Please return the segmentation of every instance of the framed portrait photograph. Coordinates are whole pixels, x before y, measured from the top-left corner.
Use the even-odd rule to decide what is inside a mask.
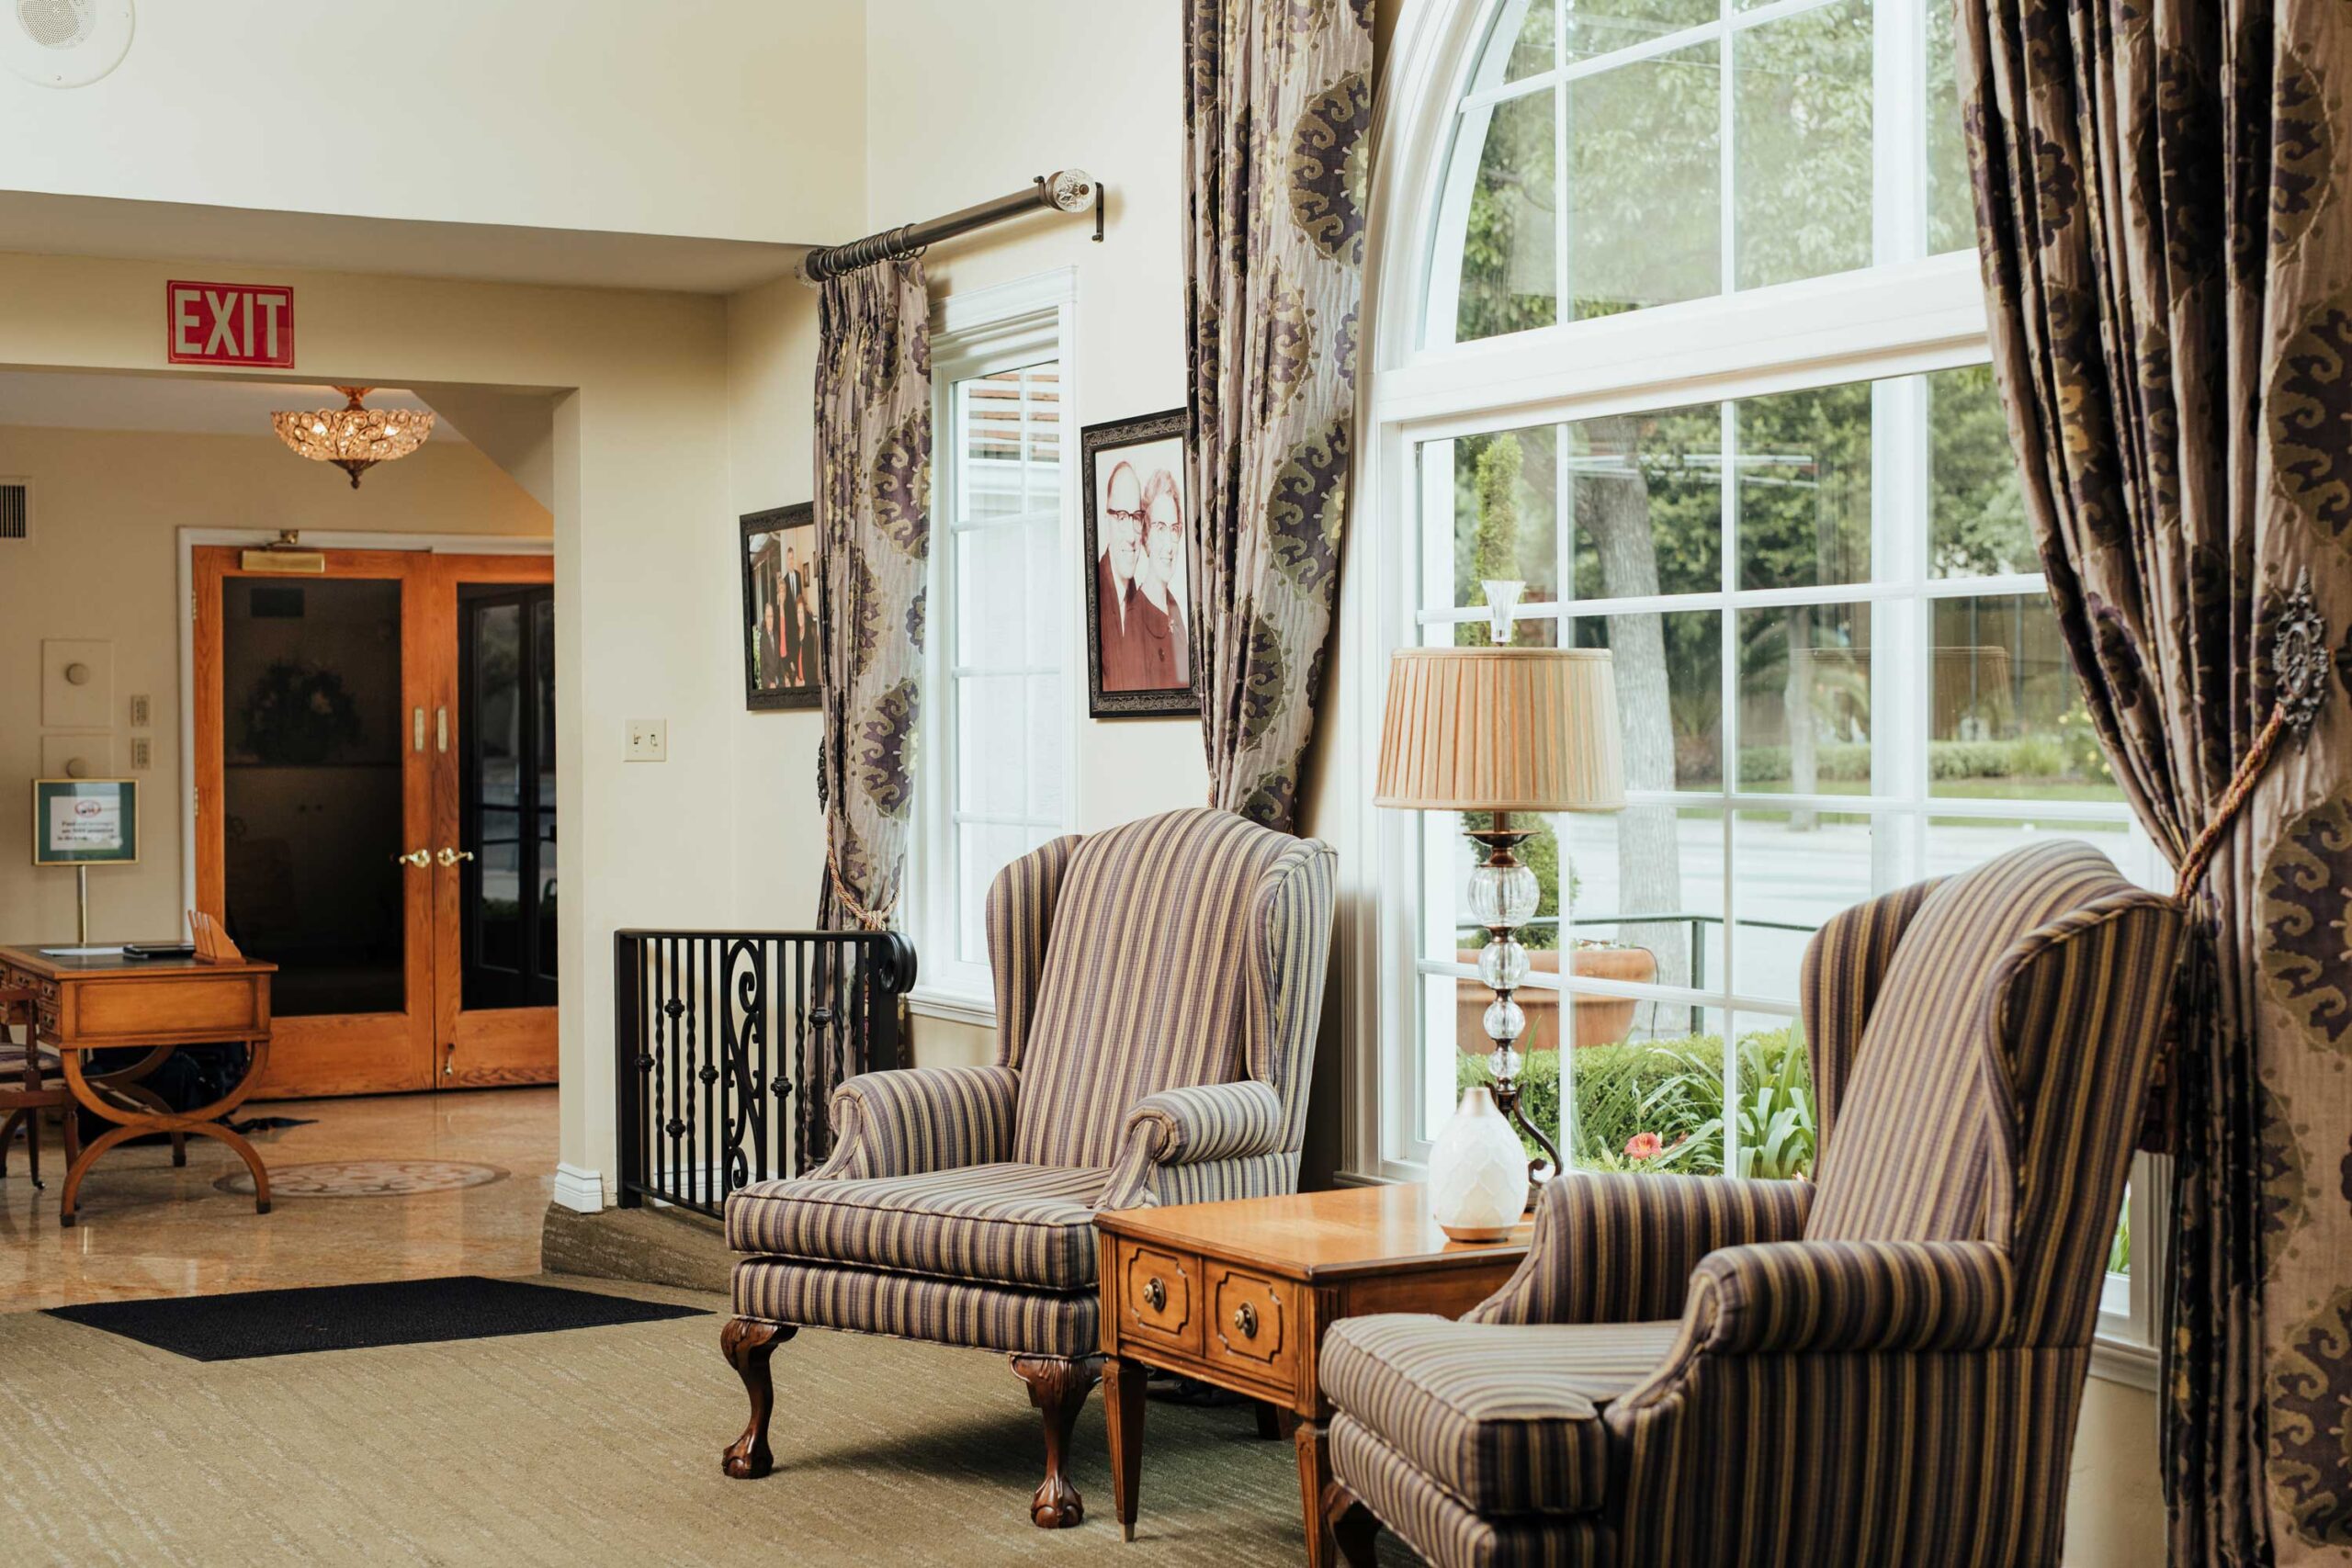
[[[1200,707],[1190,644],[1193,598],[1189,579],[1184,454],[1187,411],[1177,411],[1088,426],[1082,430],[1087,644],[1091,717],[1197,716]]]
[[[743,577],[746,693],[747,708],[752,711],[813,709],[820,705],[819,668],[820,649],[816,592],[817,534],[811,502],[749,513],[740,519]]]

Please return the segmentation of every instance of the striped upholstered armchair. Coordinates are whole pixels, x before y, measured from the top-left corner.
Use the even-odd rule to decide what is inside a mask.
[[[2063,840],[2030,847],[1845,911],[1818,932],[1806,954],[1803,991],[1821,1144],[1819,1184],[1660,1176],[1566,1176],[1544,1190],[1525,1266],[1465,1319],[1374,1316],[1337,1324],[1321,1349],[1321,1382],[1333,1404],[1331,1517],[1350,1562],[1369,1562],[1375,1519],[1438,1564],[2055,1563],[2071,1449],[2105,1259],[2182,937],[2174,904],[2128,884],[2090,847]]]
[[[810,1177],[750,1185],[727,1201],[728,1243],[740,1253],[721,1348],[751,1393],[751,1422],[723,1458],[728,1475],[752,1478],[771,1469],[769,1356],[804,1325],[1003,1351],[1044,1415],[1047,1474],[1032,1500],[1033,1522],[1048,1529],[1080,1523],[1083,1503],[1065,1474],[1064,1455],[1077,1415],[1100,1374],[1096,1211],[1295,1191],[1334,900],[1334,857],[1328,845],[1269,831],[1230,814],[1196,808],[1053,841],[1003,869],[990,887],[986,915],[1000,1027],[994,1065],[871,1073],[843,1082],[831,1100],[834,1152]]]

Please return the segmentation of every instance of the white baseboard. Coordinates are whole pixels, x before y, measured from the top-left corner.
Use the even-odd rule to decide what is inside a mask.
[[[601,1173],[559,1163],[556,1172],[553,1195],[555,1202],[576,1212],[590,1213],[601,1213],[605,1206]]]

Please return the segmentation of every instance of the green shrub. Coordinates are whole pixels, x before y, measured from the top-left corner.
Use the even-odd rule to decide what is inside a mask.
[[[1815,775],[1818,782],[1856,782],[1870,778],[1871,747],[1865,743],[1835,742],[1817,744],[1815,752]],[[1788,746],[1749,746],[1740,750],[1741,780],[1747,784],[1792,781],[1792,764]]]
[[[2057,734],[2036,734],[1998,740],[1932,740],[1928,744],[1929,774],[1937,781],[2018,778],[2064,778],[2108,783],[2111,777],[2086,718],[2070,713],[2061,718]],[[1815,772],[1817,783],[1859,782],[1870,778],[1871,746],[1861,743],[1835,742],[1815,747]],[[1749,784],[1789,784],[1793,776],[1788,746],[1750,746],[1741,750],[1741,778]]]
[[[1577,1088],[1577,1113],[1566,1157],[1573,1166],[1589,1169],[1712,1171],[1722,1168],[1723,1046],[1720,1035],[1696,1034],[1664,1043],[1624,1043],[1577,1049],[1571,1066]],[[1793,1025],[1746,1034],[1739,1042],[1739,1155],[1734,1175],[1791,1177],[1811,1169],[1815,1123],[1801,1027]],[[1532,1123],[1549,1129],[1561,1126],[1561,1055],[1557,1050],[1525,1053],[1521,1082],[1522,1109]],[[1491,1081],[1487,1055],[1457,1058],[1456,1092]],[[1627,1145],[1644,1132],[1657,1134],[1662,1153],[1645,1161],[1630,1157]],[[1532,1157],[1541,1152],[1522,1134]]]

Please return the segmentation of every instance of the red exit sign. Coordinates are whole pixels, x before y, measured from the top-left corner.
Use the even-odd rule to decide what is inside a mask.
[[[293,294],[289,287],[175,280],[167,284],[167,355],[169,363],[288,367],[295,366]]]

